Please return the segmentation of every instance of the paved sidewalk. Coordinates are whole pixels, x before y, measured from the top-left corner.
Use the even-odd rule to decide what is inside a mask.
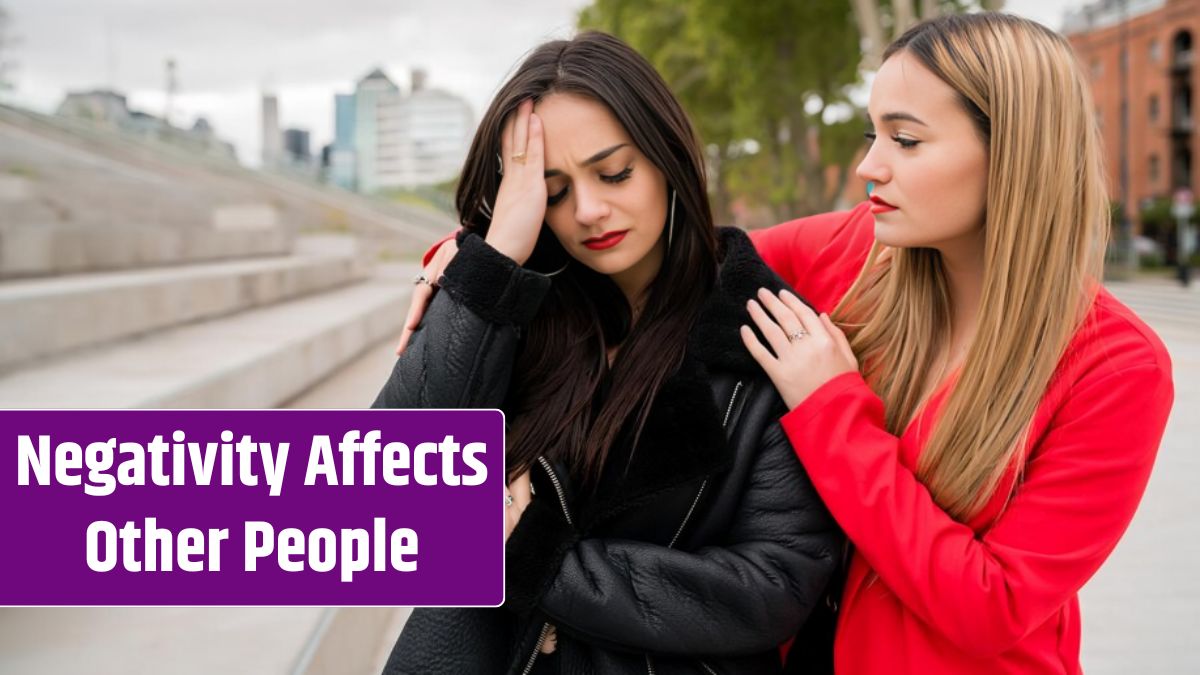
[[[1173,361],[1176,394],[1175,403],[1147,492],[1133,523],[1111,558],[1081,593],[1083,620],[1083,667],[1087,675],[1161,675],[1200,672],[1200,561],[1200,284],[1186,290],[1158,279],[1109,285],[1111,291],[1150,324],[1165,341]]]

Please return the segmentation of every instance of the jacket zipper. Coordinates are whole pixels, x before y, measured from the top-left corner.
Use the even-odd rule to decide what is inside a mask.
[[[538,457],[537,460],[546,471],[556,491],[563,514],[569,525],[573,526],[573,521],[568,509],[561,483],[548,460],[543,457]]]
[[[708,484],[708,479],[704,479],[688,511],[668,546],[669,549],[674,547],[694,512]],[[733,409],[743,385],[742,381],[738,381],[731,396],[722,424],[723,428],[727,428]],[[649,654],[646,655],[648,675],[655,675],[653,663]],[[701,660],[700,666],[711,675],[716,675],[715,671]]]
[[[573,526],[573,520],[570,514],[560,480],[550,464],[543,456],[536,459],[547,473],[556,491],[563,514],[569,525]],[[542,628],[536,645],[527,662],[521,675],[529,675],[536,661],[538,655],[549,631],[551,624],[547,621]],[[706,478],[702,483],[693,502],[668,547],[673,547],[689,521],[708,483]],[[723,428],[727,426],[739,393],[743,386],[742,381],[738,381],[731,396],[722,424]],[[655,675],[654,665],[650,655],[645,654],[648,675]],[[709,673],[715,672],[707,665],[701,662],[702,667]]]
[[[573,526],[573,520],[569,511],[561,483],[550,463],[543,456],[536,459],[547,473],[556,492],[564,516],[569,525]],[[534,649],[530,655],[522,674],[528,675],[531,671],[549,632],[551,624],[547,621],[543,626]]]
[[[696,507],[707,486],[708,481],[706,478],[702,483],[688,511],[668,546],[668,548],[673,548],[678,540]]]
[[[736,384],[733,392],[722,423],[723,428],[727,427],[731,415],[739,392],[743,386],[742,381],[738,381]]]
[[[668,546],[668,548],[673,548],[684,530],[701,498],[705,490],[709,479],[705,479],[702,483],[688,511]],[[742,381],[738,381],[731,396],[722,424],[723,428],[727,428],[732,413],[739,393],[743,386]]]
[[[545,622],[541,630],[536,645],[528,660],[521,675],[527,675],[531,672],[537,657],[548,635],[551,625],[549,622]]]

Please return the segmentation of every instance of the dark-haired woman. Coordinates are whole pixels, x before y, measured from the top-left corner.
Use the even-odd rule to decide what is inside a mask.
[[[439,280],[441,287],[375,403],[376,407],[501,407],[509,421],[505,605],[498,609],[416,609],[393,651],[387,673],[769,673],[781,670],[778,645],[793,636],[822,598],[842,551],[840,535],[811,486],[777,422],[784,404],[742,343],[737,327],[750,321],[745,305],[759,287],[783,289],[741,232],[715,229],[706,198],[702,153],[685,114],[651,66],[612,36],[589,33],[536,49],[498,93],[477,131],[456,196],[463,228],[456,256]]]

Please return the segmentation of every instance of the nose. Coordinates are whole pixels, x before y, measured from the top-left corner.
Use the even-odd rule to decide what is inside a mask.
[[[584,185],[577,185],[575,191],[575,205],[574,214],[576,219],[580,224],[589,226],[600,224],[607,218],[611,211],[609,204],[595,187]]]
[[[891,178],[891,170],[885,156],[886,152],[881,146],[882,142],[875,142],[869,147],[867,152],[856,168],[856,174],[861,180],[877,185],[886,184]]]

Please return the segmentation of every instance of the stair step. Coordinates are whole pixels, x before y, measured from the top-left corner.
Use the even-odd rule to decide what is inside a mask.
[[[317,607],[59,607],[51,608],[0,608],[0,674],[33,673],[44,675],[66,675],[81,672],[132,675],[209,675],[213,673],[246,673],[284,675],[296,672],[295,661],[331,610]]]
[[[416,264],[383,267],[372,279],[350,287],[195,324],[173,328],[22,369],[0,378],[0,408],[272,408],[304,391],[371,345],[400,332],[411,287],[404,279],[417,271]]]
[[[221,229],[214,227],[173,227],[131,224],[120,226],[69,223],[31,224],[27,222],[0,224],[0,278],[15,278],[173,265],[218,260],[285,254],[291,249],[293,237],[281,226]]]
[[[12,370],[30,361],[190,322],[230,314],[342,286],[366,277],[367,269],[350,237],[301,239],[300,253],[296,255],[116,272],[0,282],[0,315],[8,318],[0,324],[0,372]]]

